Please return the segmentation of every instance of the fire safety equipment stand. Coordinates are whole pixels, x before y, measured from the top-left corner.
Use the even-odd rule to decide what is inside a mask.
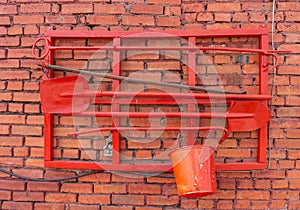
[[[140,163],[134,164],[122,164],[120,158],[120,133],[116,130],[112,131],[112,140],[113,150],[111,163],[101,163],[89,161],[61,160],[54,160],[53,142],[54,126],[54,115],[49,113],[44,113],[44,159],[45,167],[56,168],[62,168],[90,170],[104,170],[127,171],[144,171],[149,172],[158,171],[172,171],[171,164],[144,164]],[[259,95],[268,95],[268,55],[262,51],[268,51],[268,30],[265,28],[254,28],[246,29],[229,29],[207,30],[177,31],[172,31],[162,32],[172,37],[180,37],[188,40],[189,46],[196,46],[196,38],[242,37],[259,37],[259,49],[261,52],[258,52],[259,58]],[[144,33],[125,31],[120,32],[110,31],[85,31],[47,30],[44,37],[37,41],[45,40],[45,45],[44,50],[45,54],[40,57],[47,64],[54,64],[54,51],[60,49],[64,49],[64,47],[55,47],[54,44],[55,39],[62,38],[72,39],[79,38],[108,38],[113,39],[113,48],[117,48],[121,46],[121,39],[127,36],[139,38],[161,38],[155,33]],[[258,141],[257,158],[257,162],[227,163],[216,163],[216,170],[260,170],[266,168],[266,157],[268,133],[267,122],[266,125],[259,129]],[[195,86],[196,76],[192,69],[195,69],[195,51],[188,49],[188,85]],[[115,75],[121,75],[121,65],[120,67],[121,54],[120,50],[113,50],[112,73]],[[120,81],[116,80],[112,82],[112,91],[118,91]],[[194,136],[193,132],[188,132],[188,144],[191,145],[194,143]],[[119,104],[112,104],[112,112],[120,112]],[[51,79],[53,76],[53,69],[47,74]],[[267,99],[258,100],[267,106]],[[188,108],[189,113],[193,111],[193,107],[189,105]],[[193,119],[189,119],[188,124],[193,125]],[[242,47],[239,51],[243,52]],[[117,125],[118,121],[114,123]]]

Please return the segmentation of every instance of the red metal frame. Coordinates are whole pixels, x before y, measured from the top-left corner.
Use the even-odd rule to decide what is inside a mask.
[[[37,40],[34,44],[33,51],[38,41],[45,40],[45,54],[38,58],[44,58],[45,63],[49,64],[53,64],[55,50],[68,50],[72,49],[85,50],[94,50],[99,48],[113,51],[113,60],[112,73],[119,76],[121,72],[120,61],[120,51],[125,49],[130,50],[145,50],[145,47],[124,47],[120,46],[120,42],[123,37],[138,38],[166,38],[179,37],[188,39],[189,47],[180,47],[181,50],[188,50],[188,62],[189,66],[188,77],[188,85],[195,85],[195,74],[193,70],[195,66],[195,45],[197,37],[203,38],[226,37],[258,37],[260,41],[260,49],[237,49],[232,48],[226,51],[249,52],[254,52],[259,53],[260,60],[259,71],[259,95],[243,95],[245,96],[226,95],[226,102],[236,99],[243,100],[258,100],[267,105],[270,96],[268,96],[268,73],[266,70],[268,66],[268,55],[276,57],[268,48],[268,30],[265,28],[250,28],[248,29],[229,29],[207,30],[173,31],[163,31],[161,34],[156,32],[111,31],[86,31],[48,30],[43,38]],[[113,137],[112,141],[113,145],[113,152],[112,163],[104,163],[94,162],[55,160],[53,158],[53,115],[45,112],[44,119],[44,159],[46,167],[79,169],[102,170],[133,171],[172,171],[172,166],[169,164],[126,164],[120,163],[120,134],[116,129],[112,129]],[[267,124],[259,130],[258,147],[257,162],[229,163],[221,163],[216,164],[216,170],[258,170],[266,168],[267,129]],[[63,46],[55,47],[53,41],[58,38],[108,38],[113,39],[113,47],[95,47]],[[126,99],[120,99],[112,105],[112,113],[102,113],[101,116],[110,116],[114,113],[120,113],[120,104],[126,101]],[[157,93],[167,99],[157,99],[152,102],[154,104],[160,103],[165,104],[174,104],[174,100],[168,99],[168,94]],[[205,94],[198,94],[197,103],[211,103],[208,98],[212,97]],[[118,92],[119,81],[113,81],[112,91],[116,92],[112,94],[128,94]],[[154,49],[159,49],[170,50],[179,49],[178,47],[147,47],[147,50]],[[194,144],[194,136],[193,132],[189,132],[188,137],[188,144]],[[190,118],[188,124],[191,131],[195,126],[195,120]],[[140,99],[140,104],[149,104],[149,100],[145,99]],[[101,99],[101,103],[111,103],[112,99]],[[195,109],[193,106],[189,104],[188,111],[191,112]],[[118,127],[119,120],[113,122],[113,127]],[[141,96],[146,97],[152,96],[146,93],[140,93]],[[201,47],[196,49],[210,50],[213,48]],[[99,96],[103,96],[109,93],[103,92],[98,92]],[[49,77],[53,77],[53,69],[48,74]],[[214,48],[214,50],[227,50],[223,48]],[[215,96],[215,101],[218,102],[218,96]],[[86,116],[88,113],[81,114]],[[92,93],[83,93],[87,95]],[[179,104],[176,100],[175,104]],[[136,115],[132,112],[131,115]]]

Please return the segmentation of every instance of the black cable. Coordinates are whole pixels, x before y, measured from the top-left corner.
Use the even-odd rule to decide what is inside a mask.
[[[63,178],[51,179],[32,178],[16,174],[6,170],[2,168],[0,168],[0,171],[6,174],[8,174],[15,177],[26,180],[31,181],[48,182],[55,182],[64,181],[81,177],[93,174],[99,173],[99,171],[95,171],[81,174],[73,176]]]
[[[0,171],[4,173],[21,179],[29,181],[44,182],[56,182],[65,181],[67,180],[79,178],[85,176],[102,172],[107,172],[114,173],[111,171],[94,171],[86,173],[84,173],[73,176],[63,178],[51,179],[32,178],[28,177],[13,173],[4,169],[0,167]],[[129,174],[133,174],[143,176],[154,176],[160,178],[174,178],[174,176],[170,176],[156,175],[153,173],[134,172],[128,172],[118,171],[117,173]]]

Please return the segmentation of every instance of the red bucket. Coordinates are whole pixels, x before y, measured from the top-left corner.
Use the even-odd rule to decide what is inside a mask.
[[[204,146],[188,146],[173,151],[169,154],[172,162],[174,174],[178,190],[179,195],[185,197],[189,198],[202,197],[216,192],[216,180],[214,160],[214,151],[212,147]]]

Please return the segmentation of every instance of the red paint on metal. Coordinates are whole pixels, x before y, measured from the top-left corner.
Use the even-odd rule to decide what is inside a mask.
[[[231,95],[225,95],[225,100],[244,100],[259,101],[266,106],[270,96],[267,96],[268,90],[268,75],[267,68],[268,56],[272,56],[277,60],[277,56],[273,53],[277,51],[268,50],[268,30],[265,28],[251,28],[247,29],[229,29],[207,30],[177,31],[167,31],[159,33],[155,32],[144,32],[125,31],[121,32],[115,31],[60,31],[50,30],[45,33],[45,38],[46,41],[44,54],[39,57],[34,54],[37,43],[44,38],[39,39],[34,43],[33,50],[34,57],[43,58],[46,64],[53,64],[53,55],[54,50],[72,49],[89,50],[99,49],[99,47],[74,47],[58,46],[54,47],[54,39],[59,38],[109,38],[114,40],[114,47],[100,47],[102,49],[111,50],[114,52],[113,61],[113,73],[120,76],[120,66],[118,63],[120,59],[120,50],[137,50],[141,47],[121,47],[117,40],[122,37],[139,38],[162,38],[181,37],[183,38],[196,37],[206,38],[225,37],[255,36],[260,38],[260,49],[254,49],[224,48],[202,47],[196,49],[205,50],[215,50],[239,52],[252,52],[259,53],[260,58],[259,91],[259,95]],[[113,143],[114,148],[113,159],[112,163],[103,163],[79,161],[61,161],[53,160],[53,114],[49,113],[45,113],[45,127],[44,131],[45,153],[45,167],[81,169],[102,170],[137,171],[146,171],[150,172],[157,171],[171,171],[173,167],[169,164],[143,164],[135,163],[135,165],[123,163],[119,163],[119,148],[120,138],[119,133],[114,131]],[[216,164],[216,170],[255,170],[264,169],[266,166],[267,127],[267,122],[259,131],[258,148],[258,153],[257,162],[241,163],[228,163]],[[189,57],[192,58],[194,47],[186,47],[154,47],[140,50],[149,50],[153,49],[172,50],[176,49],[189,51]],[[215,117],[249,117],[253,114],[218,114],[214,113]],[[113,115],[124,116],[118,109],[119,105],[117,103],[114,107],[114,111]],[[95,113],[84,112],[75,114],[77,116],[95,116]],[[209,102],[211,93],[207,96],[198,95],[200,104],[200,99],[207,100],[203,102]],[[213,117],[212,113],[201,113],[195,117]],[[181,117],[184,113],[164,113],[174,117]],[[112,113],[96,113],[96,116],[112,116]],[[168,104],[172,101],[169,99],[165,101],[158,100],[155,102],[162,102]],[[196,116],[192,113],[186,113],[187,118]],[[50,69],[48,76],[53,77],[53,70]],[[145,93],[141,93],[140,97],[150,97]],[[131,112],[130,116],[142,117],[141,116]],[[189,81],[193,80],[193,75],[189,75]],[[213,96],[214,100],[221,99],[217,96]],[[119,83],[115,82],[114,88]],[[148,112],[142,115],[148,116]],[[161,97],[170,97],[165,95]],[[277,64],[276,61],[273,69]]]

